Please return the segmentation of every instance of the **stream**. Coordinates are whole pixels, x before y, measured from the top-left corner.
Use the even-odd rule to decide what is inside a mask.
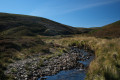
[[[15,62],[8,65],[7,69],[4,73],[7,75],[13,75],[16,80],[84,80],[86,76],[87,69],[90,63],[94,58],[94,55],[92,51],[78,48],[74,46],[72,47],[70,47],[69,50],[59,56],[56,56],[49,59],[44,60],[42,64],[43,65],[39,67],[39,63],[41,59],[40,56],[42,55],[38,54],[36,56],[32,56],[29,58],[23,60],[19,60]]]
[[[63,70],[54,75],[50,76],[45,76],[38,79],[39,80],[84,80],[86,76],[86,70],[84,69],[78,69],[74,68],[74,69],[67,70]],[[89,56],[89,60],[88,58],[86,59],[85,57],[85,60],[83,56],[85,56],[89,55],[89,52],[87,52],[84,50],[80,49],[80,51],[82,54],[82,56],[80,58],[84,59],[82,60],[78,60],[78,62],[83,64],[85,68],[89,66],[90,62],[94,59],[94,55]]]

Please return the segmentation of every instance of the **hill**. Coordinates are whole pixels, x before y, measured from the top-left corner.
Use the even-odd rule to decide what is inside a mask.
[[[77,28],[79,31],[80,32],[83,34],[83,33],[86,34],[87,34],[92,31],[96,29],[97,28],[87,28],[77,27]]]
[[[115,22],[111,24],[109,24],[100,28],[96,29],[91,31],[91,34],[97,37],[102,37],[111,38],[115,38],[120,37],[120,21],[116,21],[118,22]]]
[[[119,73],[120,64],[118,64],[120,60],[119,59],[119,55],[118,53],[120,52],[119,47],[119,39],[115,39],[111,40],[95,38],[86,36],[87,35],[99,37],[112,37],[110,38],[120,37],[120,21],[101,27],[91,28],[76,28],[62,24],[59,23],[51,20],[40,17],[31,16],[14,14],[2,13],[0,13],[0,67],[0,79],[3,80],[14,80],[14,76],[10,75],[5,75],[4,72],[6,70],[8,65],[17,61],[35,57],[39,55],[41,60],[38,64],[38,67],[43,66],[43,61],[52,57],[59,56],[63,53],[67,52],[69,45],[74,44],[80,45],[83,47],[89,48],[95,51],[95,55],[98,56],[94,62],[90,66],[88,73],[90,76],[87,75],[89,79],[93,79],[94,75],[97,75],[97,77],[102,78],[103,77],[108,80],[112,77],[112,80],[119,79]],[[85,33],[85,36],[79,35],[71,35],[69,34],[76,34],[79,33]],[[30,64],[26,64],[25,68],[27,69],[25,70],[29,70],[27,66]],[[62,36],[52,36],[54,35],[64,35]],[[16,68],[11,71],[16,72]],[[116,55],[116,57],[114,60],[114,55]],[[65,35],[70,35],[70,36],[63,36]],[[95,69],[96,64],[98,64],[96,68]],[[111,69],[111,66],[113,66],[113,69]],[[102,75],[99,77],[98,74]],[[106,65],[105,67],[102,65]],[[99,70],[103,70],[102,72]]]
[[[26,35],[24,36],[28,35],[26,36],[39,35],[37,34],[50,36],[53,35],[65,35],[79,33],[79,31],[77,29],[70,26],[64,25],[54,21],[40,17],[30,16],[26,15],[12,14],[4,13],[0,13],[0,29],[1,35],[8,36],[17,36]]]

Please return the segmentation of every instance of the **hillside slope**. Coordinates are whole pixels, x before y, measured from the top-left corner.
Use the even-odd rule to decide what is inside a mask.
[[[77,29],[70,26],[64,25],[54,21],[51,21],[51,20],[40,17],[30,16],[24,15],[12,14],[4,13],[0,13],[0,32],[2,32],[1,34],[6,36],[9,35],[9,36],[14,35],[14,36],[17,35],[34,35],[38,34],[43,35],[65,35],[77,33],[80,32]]]
[[[118,22],[115,22],[111,24],[104,26],[101,28],[96,29],[91,32],[91,34],[97,37],[106,37],[113,38],[120,37],[120,21],[116,21]]]

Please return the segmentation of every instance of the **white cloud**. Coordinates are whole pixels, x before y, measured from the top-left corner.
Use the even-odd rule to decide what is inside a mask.
[[[98,0],[97,2],[91,3],[87,4],[89,3],[85,4],[81,4],[77,5],[79,4],[71,6],[71,4],[66,4],[60,5],[62,4],[54,5],[53,6],[52,2],[48,2],[44,4],[43,4],[40,6],[30,13],[30,15],[38,16],[45,17],[53,16],[65,14],[70,13],[76,11],[78,11],[91,8],[104,5],[115,3],[120,1],[120,0]]]
[[[80,6],[76,8],[74,8],[70,10],[66,11],[66,13],[68,13],[76,11],[82,10],[95,7],[104,5],[111,4],[117,2],[119,2],[120,0],[110,0],[112,1],[108,0],[110,1],[101,2],[97,3],[89,4],[82,6]]]

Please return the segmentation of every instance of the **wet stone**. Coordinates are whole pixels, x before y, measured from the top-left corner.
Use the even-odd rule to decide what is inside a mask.
[[[74,47],[72,47],[69,52],[68,50],[67,52],[62,54],[61,56],[57,56],[49,59],[50,60],[45,60],[43,63],[44,66],[38,67],[38,64],[40,60],[40,56],[39,58],[40,55],[36,56],[34,56],[30,58],[23,60],[17,61],[14,63],[10,64],[5,72],[5,74],[9,74],[7,75],[11,74],[14,75],[16,79],[21,80],[36,80],[41,76],[46,76],[53,75],[57,73],[62,70],[67,70],[77,68],[81,69],[85,69],[84,66],[85,68],[84,64],[80,63],[78,63],[78,60],[82,61],[86,61],[84,60],[89,59],[91,54],[86,56],[87,55],[82,54],[84,53],[84,51],[78,48]],[[41,78],[40,79],[40,80],[44,80],[47,79],[43,77]],[[15,68],[15,70],[12,70],[12,68]]]

